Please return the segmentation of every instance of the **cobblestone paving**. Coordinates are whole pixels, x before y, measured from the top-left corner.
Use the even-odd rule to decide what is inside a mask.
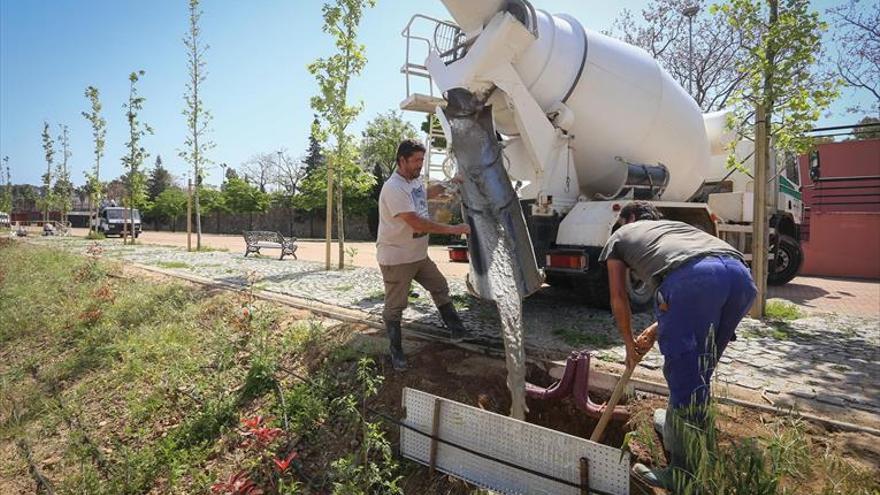
[[[850,315],[823,314],[786,322],[765,323],[747,318],[739,325],[738,340],[728,345],[717,371],[717,380],[762,392],[774,398],[785,394],[880,415],[880,318]],[[127,260],[235,284],[245,284],[250,272],[256,276],[256,288],[377,314],[381,313],[383,296],[381,274],[374,268],[354,268],[341,271],[323,271],[323,264],[289,259],[278,261],[275,250],[269,250],[266,257],[244,258],[242,254],[221,251],[190,253],[178,248],[151,245],[125,246],[114,240],[101,242],[107,257]],[[570,293],[548,288],[527,299],[524,306],[526,341],[532,355],[536,352],[548,357],[563,357],[573,349],[590,348],[596,350],[599,358],[608,361],[623,362],[624,351],[610,312],[584,307]],[[474,340],[501,347],[500,331],[494,306],[471,298],[460,280],[450,280],[451,293],[465,323],[474,333]],[[441,324],[427,293],[414,283],[415,296],[404,314],[404,319],[435,325]],[[49,239],[40,238],[35,242],[58,245],[81,253],[89,243],[83,239],[61,238]],[[658,372],[662,367],[662,356],[656,351],[647,355],[640,366]],[[650,323],[650,315],[634,315],[633,326],[640,329]]]

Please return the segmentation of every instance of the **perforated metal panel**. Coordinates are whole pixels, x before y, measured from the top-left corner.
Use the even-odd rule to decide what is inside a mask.
[[[513,464],[577,484],[580,482],[580,458],[588,458],[590,487],[603,492],[624,495],[629,493],[629,453],[622,455],[619,449],[445,399],[415,389],[405,388],[403,392],[403,403],[406,413],[405,423],[425,433],[431,434],[436,399],[441,401],[438,426],[438,437],[444,440]],[[437,470],[456,476],[480,487],[506,494],[580,494],[578,488],[522,471],[439,442],[435,460]],[[430,458],[431,439],[401,426],[400,443],[402,456],[428,466]]]

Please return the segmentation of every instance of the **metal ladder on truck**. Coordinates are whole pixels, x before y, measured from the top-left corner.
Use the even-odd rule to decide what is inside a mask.
[[[462,31],[456,24],[416,13],[410,20],[401,33],[406,41],[406,61],[399,71],[406,76],[406,98],[399,104],[402,110],[427,114],[428,127],[425,140],[426,153],[423,171],[426,180],[435,179],[449,179],[455,174],[454,158],[447,151],[445,136],[436,114],[438,108],[444,107],[446,103],[443,98],[434,95],[434,85],[430,74],[425,65],[413,61],[414,44],[423,45],[426,49],[424,53],[425,57],[433,50],[437,51],[444,62],[448,63],[461,58],[464,54],[468,44]],[[414,77],[426,81],[428,94],[413,92]],[[430,36],[421,34],[426,31],[432,32]]]

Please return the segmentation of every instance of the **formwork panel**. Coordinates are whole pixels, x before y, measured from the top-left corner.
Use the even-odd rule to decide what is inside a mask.
[[[449,400],[411,388],[405,388],[403,392],[404,424],[428,434],[433,431],[435,403],[440,401],[437,436],[441,439],[506,462],[576,484],[580,484],[580,461],[582,457],[588,459],[590,488],[599,492],[624,495],[629,493],[629,454],[612,447]],[[436,447],[435,466],[437,470],[456,476],[480,487],[506,494],[580,494],[580,488],[532,474],[439,442]],[[402,456],[426,465],[430,462],[431,438],[401,426],[400,447]]]

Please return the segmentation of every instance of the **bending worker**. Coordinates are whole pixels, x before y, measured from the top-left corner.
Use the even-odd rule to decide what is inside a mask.
[[[411,283],[413,279],[429,291],[444,323],[449,330],[453,341],[460,341],[465,335],[466,331],[452,303],[446,279],[428,256],[428,234],[444,234],[459,235],[471,233],[467,224],[449,225],[430,221],[427,203],[428,198],[441,194],[445,188],[440,184],[426,190],[420,176],[424,161],[425,147],[416,141],[408,139],[399,144],[396,155],[396,170],[384,184],[379,197],[379,223],[377,241],[377,257],[384,281],[385,293],[383,318],[390,342],[390,353],[394,369],[401,370],[407,368],[401,341],[401,320],[403,311],[407,306]]]
[[[710,380],[716,364],[728,343],[735,339],[735,329],[750,308],[756,296],[756,288],[742,254],[724,241],[685,223],[665,220],[651,203],[637,200],[626,205],[620,212],[617,229],[608,240],[600,256],[600,261],[607,261],[612,311],[625,344],[627,366],[634,366],[651,347],[656,339],[664,359],[663,372],[669,388],[668,409],[654,412],[654,427],[661,435],[670,460],[668,468],[651,470],[640,464],[634,465],[634,472],[650,485],[673,489],[673,474],[677,469],[676,484],[690,473],[698,459],[685,458],[683,437],[687,431],[705,430],[705,411],[710,391]],[[630,306],[625,286],[626,268],[633,270],[643,281],[653,280],[657,287],[654,310],[656,320],[637,340],[632,336]]]

